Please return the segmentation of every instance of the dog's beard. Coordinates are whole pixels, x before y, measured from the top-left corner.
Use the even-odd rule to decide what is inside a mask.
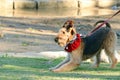
[[[62,44],[59,44],[59,46],[64,47],[66,45]]]
[[[68,41],[64,39],[60,39],[58,42],[58,45],[62,47],[66,46],[67,42]]]
[[[66,42],[59,42],[58,45],[62,47],[66,46]]]

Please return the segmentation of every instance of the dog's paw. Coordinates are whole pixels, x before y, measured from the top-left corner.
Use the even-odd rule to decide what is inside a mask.
[[[51,71],[54,70],[54,67],[48,69]]]
[[[58,69],[52,69],[54,70],[50,70],[53,72],[62,72]]]
[[[98,68],[100,66],[96,64],[95,64],[91,66],[93,67],[91,68]]]
[[[62,70],[58,69],[54,68],[56,69],[52,68],[49,68],[50,71],[55,72],[62,72]]]
[[[48,69],[53,72],[55,72],[53,71],[58,69],[56,67],[52,67]]]

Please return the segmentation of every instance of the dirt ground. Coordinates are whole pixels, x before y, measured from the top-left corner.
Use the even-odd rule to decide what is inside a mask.
[[[48,17],[32,18],[12,17],[0,17],[0,29],[4,35],[1,39],[0,37],[0,52],[4,53],[15,52],[13,53],[30,52],[34,52],[51,51],[60,51],[64,49],[60,47],[54,42],[54,38],[57,32],[62,26],[65,21],[70,19],[73,20],[74,20],[76,28],[79,33],[86,34],[91,31],[94,27],[90,26],[89,28],[88,25],[93,25],[96,21],[100,20],[104,20],[110,17],[110,15],[106,15],[108,16],[100,16],[82,17],[56,17],[52,18]],[[110,22],[114,31],[120,34],[120,15],[118,15],[114,17]],[[117,49],[120,53],[120,36],[118,36]],[[79,30],[81,27],[82,29],[79,32]]]

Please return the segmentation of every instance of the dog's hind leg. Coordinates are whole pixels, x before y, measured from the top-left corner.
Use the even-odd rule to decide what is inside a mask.
[[[95,68],[99,67],[99,66],[101,59],[100,55],[101,51],[101,48],[97,53],[94,58],[93,67]]]
[[[110,57],[111,64],[111,68],[114,68],[115,67],[117,63],[117,59],[115,55],[115,50],[105,49],[106,54]]]
[[[116,66],[117,62],[117,57],[115,55],[115,49],[117,38],[115,33],[111,31],[110,31],[106,38],[104,43],[104,47],[106,54],[107,54],[111,61],[111,68],[114,68]]]

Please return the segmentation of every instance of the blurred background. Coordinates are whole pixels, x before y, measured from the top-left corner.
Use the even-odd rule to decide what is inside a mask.
[[[54,16],[84,16],[101,15],[105,15],[112,14],[113,12],[113,10],[115,10],[119,9],[120,5],[120,0],[0,0],[0,16],[4,16],[13,17],[11,16],[20,17],[31,17],[35,16],[33,17]]]

